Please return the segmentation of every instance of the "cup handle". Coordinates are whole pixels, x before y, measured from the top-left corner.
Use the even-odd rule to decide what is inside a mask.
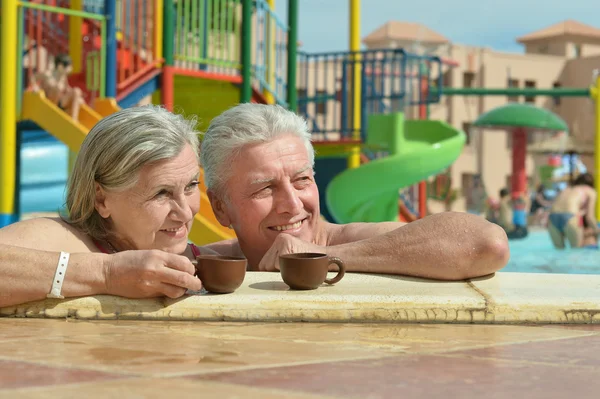
[[[199,264],[199,262],[195,259],[193,260],[191,260],[191,262],[194,266],[195,267],[195,271],[194,276],[199,278],[198,274],[198,270],[197,267]]]
[[[338,273],[334,278],[325,280],[325,283],[332,285],[338,282],[344,277],[345,273],[345,265],[343,261],[340,258],[336,257],[329,257],[329,264],[335,263],[338,267],[339,269]]]

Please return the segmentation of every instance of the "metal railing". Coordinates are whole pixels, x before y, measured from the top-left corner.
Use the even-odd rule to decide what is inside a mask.
[[[241,34],[242,22],[242,0],[179,0],[175,6],[175,13],[174,61],[177,68],[196,71],[204,71],[208,73],[240,78],[241,74],[241,54],[243,39]],[[255,0],[251,23],[252,41],[253,45],[251,50],[253,87],[258,91],[270,93],[278,104],[286,105],[287,41],[287,26],[278,18],[265,0]]]
[[[18,80],[24,83],[18,87],[19,105],[24,91],[29,87],[35,75],[52,73],[55,57],[60,54],[69,54],[70,41],[76,40],[81,42],[76,44],[82,49],[81,72],[73,74],[69,77],[69,84],[82,89],[86,102],[91,103],[95,98],[104,96],[105,84],[105,72],[103,67],[106,59],[106,18],[102,15],[95,14],[42,4],[32,1],[19,3],[19,25],[18,29],[21,57],[18,57]],[[94,21],[88,26],[97,26],[97,28],[87,29],[78,38],[68,35],[69,27],[73,25],[84,25],[90,21]]]
[[[241,0],[179,0],[176,5],[175,18],[174,58],[176,67],[191,70],[203,70],[226,75],[239,76],[241,52]]]
[[[116,8],[117,52],[117,92],[124,90],[138,79],[157,67],[161,60],[157,52],[159,45],[158,40],[163,40],[155,32],[163,22],[158,20],[157,5],[156,0],[117,0]]]
[[[104,15],[105,14],[104,10],[105,0],[83,0],[83,11],[91,13]],[[59,0],[69,4],[71,0]]]
[[[253,76],[256,81],[256,86],[261,92],[268,91],[273,96],[276,103],[287,107],[286,99],[287,91],[286,79],[287,77],[287,42],[288,26],[278,18],[274,11],[265,0],[255,0],[255,11],[253,21],[254,40],[256,44],[253,56]]]
[[[353,96],[352,87],[347,84],[352,76],[352,66],[349,62],[349,52],[310,53],[298,52],[298,76],[297,80],[298,94],[298,108],[297,112],[308,120],[310,129],[315,137],[322,140],[337,140],[350,139],[354,132],[351,125],[353,114]]]
[[[352,52],[319,53],[315,54],[299,53],[298,102],[298,112],[307,119],[313,132],[321,140],[346,140],[355,137],[359,133],[364,140],[368,114],[402,111],[409,106],[429,104],[439,102],[442,84],[441,61],[437,56],[421,56],[407,53],[402,49],[380,49]],[[355,98],[360,98],[361,126],[353,126]],[[356,96],[353,80],[353,76],[355,72],[360,74],[360,96]],[[425,81],[429,89],[425,93],[421,87]]]

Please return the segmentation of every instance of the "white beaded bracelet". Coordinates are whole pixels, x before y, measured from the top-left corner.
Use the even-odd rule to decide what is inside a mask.
[[[68,265],[70,254],[67,252],[61,252],[52,284],[51,292],[47,294],[47,298],[64,299],[64,296],[61,295],[62,287],[64,279]]]

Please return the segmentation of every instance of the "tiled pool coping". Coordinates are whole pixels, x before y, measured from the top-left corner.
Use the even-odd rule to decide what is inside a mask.
[[[360,274],[347,274],[341,282],[334,286],[323,286],[313,291],[289,291],[278,273],[251,272],[247,274],[244,284],[234,294],[218,295],[192,295],[175,300],[164,298],[133,300],[109,296],[100,296],[59,300],[46,300],[0,309],[0,317],[14,317],[104,319],[266,321],[343,322],[400,322],[476,324],[549,324],[553,323],[600,324],[600,275],[576,275],[502,272],[480,279],[457,282],[442,282],[395,276]]]

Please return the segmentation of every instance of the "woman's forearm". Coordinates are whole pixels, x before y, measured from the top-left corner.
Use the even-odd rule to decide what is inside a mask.
[[[57,267],[60,254],[56,252],[51,252],[0,244],[0,307],[4,307],[42,299],[50,292]],[[66,297],[72,297],[105,293],[104,262],[108,255],[100,254],[86,253],[82,254],[71,254],[65,274],[61,294]]]

